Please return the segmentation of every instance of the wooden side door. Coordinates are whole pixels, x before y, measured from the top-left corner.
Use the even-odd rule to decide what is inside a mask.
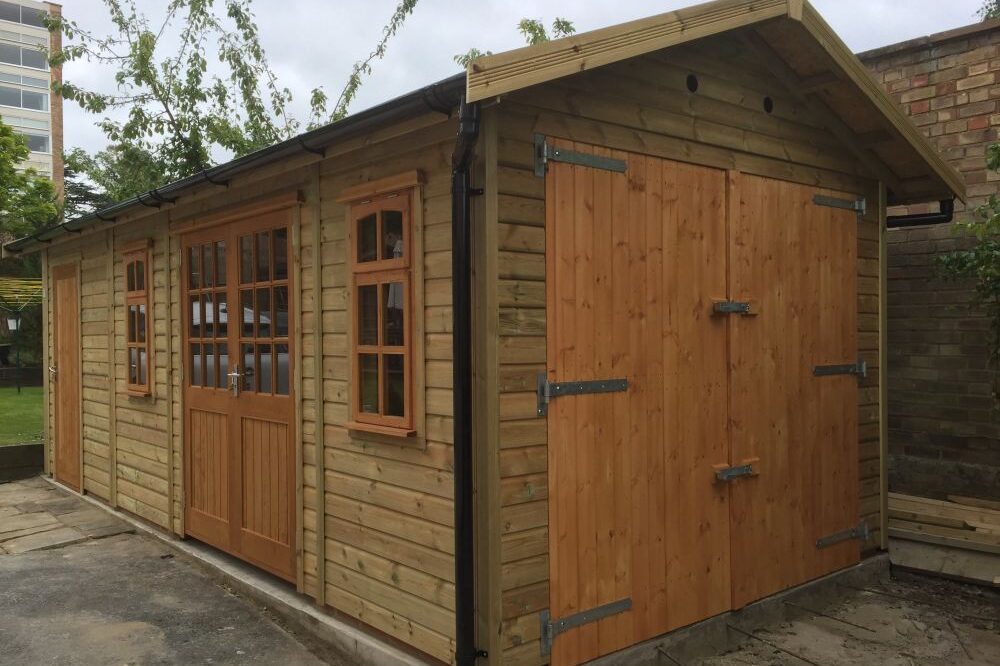
[[[548,381],[563,382],[627,379],[627,391],[553,397],[548,406],[550,505],[550,621],[580,621],[580,626],[555,634],[551,648],[553,665],[581,663],[729,609],[730,587],[728,487],[714,482],[714,466],[729,460],[727,399],[726,318],[712,317],[712,303],[726,296],[726,173],[722,171],[567,142],[554,142],[562,150],[620,160],[625,172],[550,160],[546,177]],[[595,613],[605,619],[586,619],[580,614]]]
[[[190,535],[244,559],[276,575],[292,580],[295,574],[295,467],[294,406],[291,386],[294,329],[290,306],[290,213],[278,211],[187,235],[184,240],[186,362],[186,530]]]
[[[732,297],[753,302],[757,316],[731,318],[732,450],[734,464],[751,461],[757,474],[731,483],[733,598],[734,608],[858,562],[859,542],[849,537],[823,548],[818,541],[858,526],[858,377],[848,374],[817,376],[816,367],[857,363],[857,212],[815,203],[818,194],[850,205],[858,196],[742,174],[733,180],[730,250]]]
[[[53,311],[52,325],[54,350],[54,365],[50,373],[54,394],[54,475],[57,481],[78,491],[82,491],[81,410],[81,379],[80,297],[78,271],[76,263],[52,267]]]

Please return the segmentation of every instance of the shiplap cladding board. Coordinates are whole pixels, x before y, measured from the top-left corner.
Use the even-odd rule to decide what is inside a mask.
[[[539,612],[549,605],[548,568],[548,505],[546,423],[535,415],[534,377],[546,368],[545,310],[544,181],[533,174],[532,136],[535,132],[638,152],[866,194],[872,202],[878,199],[875,184],[864,178],[865,169],[754,59],[730,45],[717,49],[708,41],[584,73],[513,95],[500,108],[498,138],[498,248],[499,404],[500,566],[501,614],[499,630],[504,664],[529,665],[547,663],[539,648]],[[870,550],[879,544],[879,376],[878,359],[879,227],[877,206],[872,206],[859,228],[859,355],[869,363],[869,375],[859,393],[860,494],[862,516],[877,530],[863,548]],[[686,87],[689,73],[698,76],[698,92],[692,95]],[[772,96],[776,107],[770,115],[763,110],[763,97]]]

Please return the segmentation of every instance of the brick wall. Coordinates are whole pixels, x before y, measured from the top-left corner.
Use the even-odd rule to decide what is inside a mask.
[[[889,231],[888,243],[888,389],[890,468],[891,490],[940,497],[950,493],[995,497],[1000,491],[1000,413],[993,395],[993,378],[987,368],[989,322],[970,308],[971,284],[942,279],[935,270],[935,257],[970,243],[951,224]],[[986,147],[997,140],[1000,123],[1000,23],[992,21],[859,54],[875,76],[949,162],[962,173],[968,186],[968,206],[956,206],[956,220],[968,219],[973,209],[1000,191],[1000,174],[988,171],[985,164]]]

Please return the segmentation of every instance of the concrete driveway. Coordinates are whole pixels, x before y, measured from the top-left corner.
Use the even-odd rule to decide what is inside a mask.
[[[283,666],[340,664],[321,647],[290,633],[264,611],[226,590],[203,572],[148,536],[135,534],[127,523],[38,479],[0,485],[0,662],[6,666],[49,664],[97,665],[148,664],[279,664]]]

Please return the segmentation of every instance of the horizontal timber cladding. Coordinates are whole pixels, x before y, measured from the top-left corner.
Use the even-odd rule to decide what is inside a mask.
[[[587,72],[508,96],[497,109],[496,168],[496,228],[494,317],[497,330],[497,470],[499,490],[499,618],[494,627],[505,664],[543,664],[549,660],[540,650],[540,612],[549,606],[548,501],[546,422],[536,416],[535,377],[546,369],[544,179],[536,177],[532,140],[536,133],[709,166],[721,167],[825,188],[866,192],[871,203],[858,229],[858,293],[859,355],[870,368],[859,392],[860,512],[874,532],[862,548],[869,552],[880,543],[879,351],[879,218],[879,192],[869,171],[837,143],[812,114],[759,64],[730,44],[719,48],[708,40],[703,44],[676,49]],[[688,76],[697,77],[697,93],[689,92]],[[765,111],[763,97],[772,98],[772,113]]]

